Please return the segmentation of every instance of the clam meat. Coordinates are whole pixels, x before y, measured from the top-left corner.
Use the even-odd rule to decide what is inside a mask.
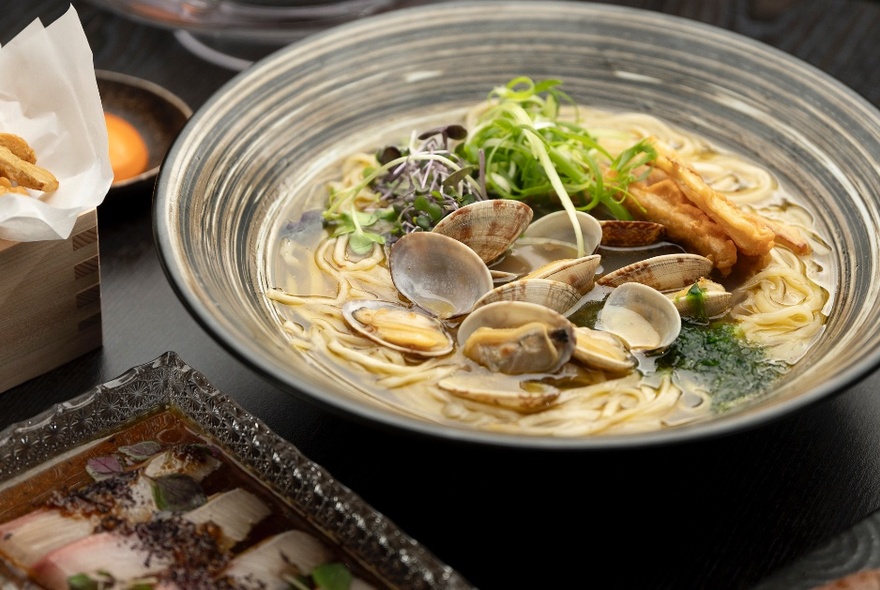
[[[576,344],[573,324],[562,315],[542,305],[523,301],[499,301],[478,307],[464,319],[459,327],[457,338],[464,355],[475,362],[496,372],[512,374],[555,372],[570,359]]]
[[[352,300],[345,303],[342,309],[343,317],[352,329],[373,341],[394,350],[423,357],[441,356],[450,353],[454,346],[454,339],[445,329],[441,322],[420,311],[403,307],[397,303],[378,300]]]

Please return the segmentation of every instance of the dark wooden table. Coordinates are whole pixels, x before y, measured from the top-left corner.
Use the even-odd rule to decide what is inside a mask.
[[[823,553],[828,574],[878,562],[838,539],[853,537],[854,526],[880,508],[880,377],[878,372],[833,398],[772,425],[720,439],[642,451],[555,454],[466,448],[383,431],[328,414],[269,385],[211,340],[178,302],[160,267],[152,236],[150,190],[108,199],[98,208],[102,283],[103,348],[0,395],[0,429],[168,352],[173,351],[397,524],[481,588],[599,587],[604,588],[808,588],[809,580],[779,582],[779,572],[796,572],[809,552],[832,543],[832,549]],[[880,3],[861,0],[626,0],[618,3],[683,16],[740,32],[782,49],[828,72],[880,106]],[[127,20],[79,0],[73,0],[93,49],[96,67],[135,75],[160,83],[197,108],[236,72],[204,62],[183,48],[171,31]],[[49,24],[69,7],[67,0],[3,0],[0,12],[0,43],[5,43],[36,17]],[[856,540],[863,551],[871,539]]]

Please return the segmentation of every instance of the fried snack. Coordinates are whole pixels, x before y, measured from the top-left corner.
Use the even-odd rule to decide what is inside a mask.
[[[748,255],[759,256],[768,253],[774,246],[775,234],[759,216],[742,211],[737,205],[729,200],[726,196],[710,187],[694,169],[678,159],[673,152],[662,147],[655,138],[649,138],[658,153],[654,166],[666,173],[678,186],[689,200],[720,226],[742,252]]]
[[[812,246],[805,239],[797,228],[776,220],[772,220],[759,215],[756,213],[746,213],[768,226],[775,233],[775,238],[774,242],[778,245],[783,245],[799,255],[809,255],[812,251]]]
[[[36,155],[34,151],[24,138],[11,133],[0,133],[0,146],[5,147],[18,157],[32,164],[36,164]]]
[[[13,185],[11,181],[7,177],[0,176],[0,196],[7,193],[15,193],[24,195],[28,194],[26,189],[24,187]]]
[[[47,192],[52,192],[58,188],[58,181],[52,173],[45,169],[16,155],[7,147],[0,144],[0,174],[19,186]]]
[[[690,250],[700,254],[713,261],[715,268],[724,275],[729,274],[737,260],[737,247],[721,227],[702,211],[688,200],[678,186],[670,179],[666,179],[646,186],[637,183],[629,186],[629,190],[637,202],[627,199],[622,202],[635,219],[655,221],[664,225],[669,238]]]

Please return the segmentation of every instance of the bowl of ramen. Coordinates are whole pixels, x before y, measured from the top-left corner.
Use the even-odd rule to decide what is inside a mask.
[[[167,276],[188,310],[215,339],[257,372],[296,396],[343,415],[410,433],[489,445],[577,449],[634,447],[718,435],[764,424],[841,391],[878,365],[878,221],[880,112],[854,92],[803,62],[753,40],[680,18],[629,8],[565,2],[472,2],[409,8],[343,25],[278,51],[234,78],[190,119],[161,169],[154,198],[157,245]]]

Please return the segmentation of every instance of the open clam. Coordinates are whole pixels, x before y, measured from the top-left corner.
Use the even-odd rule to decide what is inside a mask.
[[[433,228],[432,233],[448,236],[465,244],[475,251],[486,264],[490,264],[502,256],[527,228],[533,216],[533,211],[529,206],[519,201],[504,199],[490,199],[483,201],[478,201],[457,209],[445,217]]]
[[[588,366],[598,369],[614,372],[625,372],[635,368],[636,362],[628,350],[624,342],[617,336],[609,332],[579,326],[575,328],[576,342],[576,347],[573,353],[573,358]]]
[[[596,280],[598,284],[609,287],[618,287],[626,283],[641,283],[659,291],[667,291],[676,290],[692,284],[699,279],[709,275],[714,267],[712,261],[705,257],[696,254],[678,253],[656,256],[630,264],[608,273]]]
[[[504,257],[489,267],[498,276],[508,276],[523,277],[546,265],[561,259],[575,259],[578,255],[576,246],[568,242],[547,238],[538,238],[520,237],[512,246]]]
[[[559,397],[561,393],[559,389],[551,385],[532,381],[524,381],[517,377],[495,373],[491,375],[477,374],[459,374],[441,379],[438,383],[439,387],[460,398],[513,410],[523,413],[532,413],[541,411],[552,405]]]
[[[659,223],[649,221],[631,220],[600,220],[599,223],[602,229],[602,237],[601,244],[605,246],[620,247],[637,247],[655,244],[662,240],[666,234],[666,227]]]
[[[669,298],[655,289],[640,283],[632,282],[616,287],[608,296],[598,315],[596,328],[612,333],[622,338],[631,350],[651,351],[664,349],[675,341],[681,331],[681,315]]]
[[[432,315],[441,319],[453,318],[469,312],[477,300],[493,288],[493,280],[489,269],[476,252],[458,240],[439,233],[427,232],[413,232],[398,239],[390,249],[389,264],[392,281],[399,292],[412,302]]]
[[[549,279],[569,284],[577,290],[579,294],[584,295],[592,289],[595,283],[595,276],[601,262],[601,256],[595,254],[577,258],[560,259],[550,262],[527,274],[522,280],[537,278]]]
[[[721,315],[730,308],[732,300],[732,294],[725,289],[722,284],[703,278],[680,290],[667,294],[681,314],[683,316],[699,318],[703,320]]]
[[[500,301],[522,301],[542,305],[562,314],[568,312],[579,302],[581,295],[576,288],[568,284],[557,280],[533,278],[531,279],[525,278],[497,286],[480,298],[474,305],[474,309],[492,303]]]
[[[578,243],[578,237],[575,231],[575,223],[567,211],[559,210],[543,216],[531,222],[522,235],[527,238],[546,238],[576,244]],[[574,217],[583,240],[583,254],[588,255],[594,253],[602,239],[602,228],[597,219],[588,213],[581,211],[575,211]]]
[[[542,305],[521,301],[499,301],[478,307],[464,319],[459,327],[457,339],[464,355],[483,366],[493,371],[510,374],[554,372],[570,359],[576,344],[573,324],[562,315]]]
[[[415,309],[409,309],[393,302],[378,300],[352,300],[345,303],[342,308],[343,317],[353,330],[382,345],[398,351],[423,357],[441,356],[452,351],[454,346],[454,340],[437,319]]]

